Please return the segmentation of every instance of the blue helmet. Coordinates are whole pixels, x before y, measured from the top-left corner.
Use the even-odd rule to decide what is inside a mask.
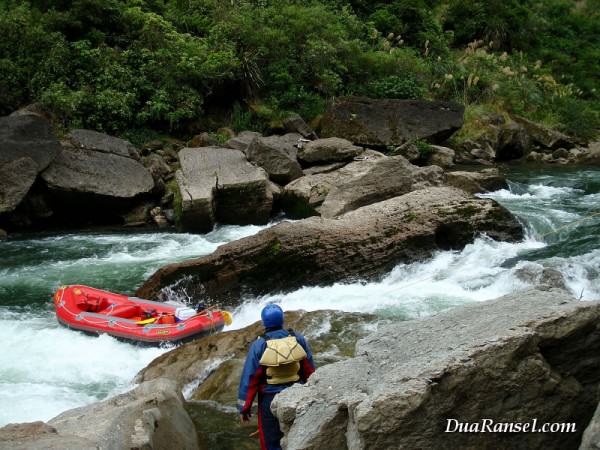
[[[282,327],[284,322],[284,313],[280,306],[273,304],[269,304],[263,308],[261,313],[261,317],[263,324],[265,328]]]

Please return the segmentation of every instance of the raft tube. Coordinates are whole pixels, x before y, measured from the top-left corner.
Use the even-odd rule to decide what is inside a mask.
[[[141,345],[158,346],[163,343],[181,343],[221,331],[227,321],[232,320],[228,312],[216,310],[205,310],[185,320],[179,320],[175,318],[176,305],[152,301],[113,293],[81,285],[73,285],[59,288],[54,295],[54,303],[57,319],[60,324],[69,328],[94,335],[107,334],[118,339]]]

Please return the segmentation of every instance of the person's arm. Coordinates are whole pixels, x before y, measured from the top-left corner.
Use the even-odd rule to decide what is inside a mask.
[[[240,382],[238,397],[238,409],[243,422],[248,421],[251,414],[252,403],[257,394],[264,375],[264,369],[259,363],[259,356],[262,345],[262,341],[255,341],[251,346],[245,361]]]
[[[300,374],[300,378],[302,382],[306,382],[310,376],[314,373],[316,367],[314,363],[312,352],[310,347],[304,336],[298,336],[297,338],[300,344],[304,349],[307,355],[307,357],[300,362],[301,367]]]

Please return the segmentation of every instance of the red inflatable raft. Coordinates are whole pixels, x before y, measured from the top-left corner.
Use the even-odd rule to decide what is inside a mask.
[[[92,334],[108,334],[116,338],[145,345],[158,345],[164,342],[184,342],[201,336],[215,333],[223,329],[224,325],[231,323],[231,316],[227,311],[205,310],[181,321],[176,316],[177,306],[113,293],[80,285],[60,287],[54,295],[54,303],[59,323],[69,328]]]

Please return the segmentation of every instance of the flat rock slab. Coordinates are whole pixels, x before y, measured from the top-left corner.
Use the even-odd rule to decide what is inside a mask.
[[[140,297],[151,298],[159,296],[161,288],[180,282],[177,289],[186,289],[189,295],[208,296],[225,300],[238,300],[242,288],[245,293],[258,295],[275,291],[289,291],[305,285],[325,284],[359,278],[371,278],[390,270],[399,263],[423,260],[439,249],[458,249],[471,242],[477,233],[485,233],[498,240],[515,240],[523,238],[522,229],[517,220],[504,208],[493,200],[473,198],[462,190],[446,187],[435,187],[420,190],[361,208],[334,219],[312,217],[295,222],[283,222],[252,236],[221,246],[212,254],[202,258],[166,266],[155,273],[137,292]]]
[[[333,137],[332,138],[318,139],[304,144],[298,151],[298,159],[309,164],[318,164],[351,160],[363,152],[363,148],[358,146],[353,145],[349,140]]]
[[[321,125],[321,137],[338,137],[346,139],[357,145],[374,146],[378,147],[399,146],[410,140],[425,139],[433,143],[441,143],[447,139],[463,125],[464,107],[452,102],[435,101],[384,99],[379,100],[359,97],[345,97],[337,100],[329,107],[323,118]]]
[[[0,213],[13,211],[24,199],[40,172],[44,170],[56,157],[61,149],[60,143],[53,134],[51,126],[46,120],[38,116],[29,114],[0,117]]]
[[[97,150],[65,146],[49,167],[40,175],[51,189],[86,194],[92,194],[124,199],[129,199],[142,194],[149,193],[154,187],[153,177],[143,165],[131,158]]]
[[[249,163],[242,152],[238,150],[215,147],[204,147],[202,148],[184,148],[179,153],[181,168],[176,175],[182,199],[181,225],[183,229],[193,231],[209,231],[217,221],[236,224],[267,223],[271,214],[273,200],[268,177],[264,170]]]
[[[80,129],[74,129],[65,136],[65,139],[69,140],[75,147],[102,152],[139,160],[139,155],[136,148],[129,141],[92,130]]]
[[[490,301],[457,308],[430,318],[388,325],[357,343],[355,358],[319,368],[306,385],[292,387],[277,396],[272,407],[278,417],[285,435],[283,448],[295,449],[348,448],[354,449],[479,448],[510,449],[553,448],[576,448],[597,404],[596,394],[600,377],[600,359],[600,302],[578,302],[566,291],[553,289],[548,291],[528,290]],[[531,432],[500,433],[496,432],[446,433],[446,429],[458,426],[450,418],[462,423],[481,424],[483,419],[490,419],[495,423],[530,423],[536,418],[538,427],[545,423],[576,423],[576,432],[549,433]]]

